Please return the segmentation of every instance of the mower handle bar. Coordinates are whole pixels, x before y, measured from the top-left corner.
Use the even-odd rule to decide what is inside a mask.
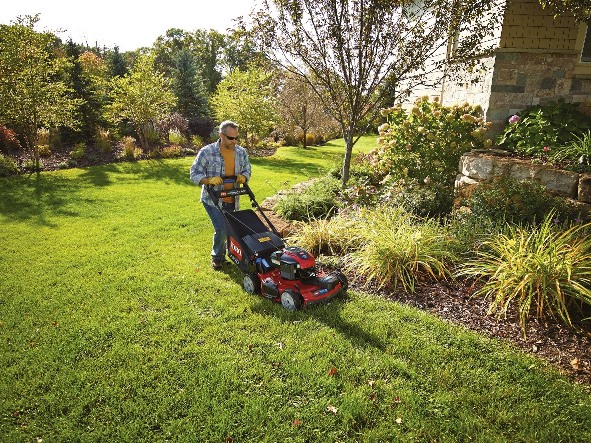
[[[216,190],[214,185],[205,185],[206,190],[214,204],[218,209],[223,210],[219,200],[225,197],[232,197],[242,195],[248,195],[253,207],[257,209],[274,233],[279,236],[279,234],[275,227],[265,214],[262,209],[256,201],[253,193],[247,182],[241,184],[241,186],[237,188]],[[223,176],[224,184],[229,183],[235,183],[237,176]]]

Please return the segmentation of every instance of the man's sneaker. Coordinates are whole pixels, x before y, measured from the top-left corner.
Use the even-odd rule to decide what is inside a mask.
[[[223,264],[227,261],[221,259],[215,258],[213,258],[212,261],[212,266],[214,270],[218,270],[222,269]]]

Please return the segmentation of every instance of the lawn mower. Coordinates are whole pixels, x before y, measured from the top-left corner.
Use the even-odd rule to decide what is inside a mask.
[[[275,302],[280,302],[284,308],[293,311],[309,305],[327,301],[344,292],[348,286],[347,278],[341,271],[326,272],[318,269],[315,258],[312,254],[297,246],[287,246],[275,227],[264,213],[247,183],[236,185],[235,176],[224,177],[224,183],[233,183],[235,188],[216,190],[214,186],[206,185],[207,191],[215,204],[222,213],[227,227],[227,255],[244,273],[243,286],[246,292],[260,295]],[[223,197],[234,197],[240,195],[248,195],[254,208],[261,214],[262,220],[253,209],[227,211],[220,202]]]

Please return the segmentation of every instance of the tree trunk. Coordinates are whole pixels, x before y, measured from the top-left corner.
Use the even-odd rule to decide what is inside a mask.
[[[343,186],[347,186],[346,185],[349,179],[350,171],[350,167],[352,155],[353,141],[353,137],[352,133],[344,133],[345,147],[345,153],[342,172],[342,180]]]
[[[307,149],[307,130],[305,129],[303,129],[303,148],[306,149]]]

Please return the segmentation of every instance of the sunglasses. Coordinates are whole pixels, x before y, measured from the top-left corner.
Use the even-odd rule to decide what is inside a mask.
[[[234,137],[229,136],[223,133],[222,133],[227,139],[233,141],[233,140],[237,140],[238,138],[238,136]]]

